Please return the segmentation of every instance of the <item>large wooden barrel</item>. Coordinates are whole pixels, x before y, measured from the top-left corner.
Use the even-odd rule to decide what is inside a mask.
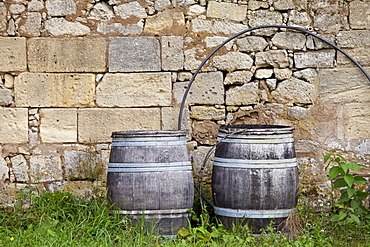
[[[298,184],[299,182],[293,135],[293,127],[277,125],[228,125],[220,127],[218,137],[220,143],[216,146],[212,179],[212,189],[215,214],[219,216],[227,228],[235,224],[247,223],[257,234],[262,229],[269,225],[272,220],[276,227],[285,220],[297,203]]]
[[[145,220],[145,225],[150,228],[157,234],[170,236],[176,235],[177,231],[182,227],[187,227],[189,214],[188,210],[192,207],[194,194],[193,183],[192,169],[189,157],[186,139],[186,131],[124,131],[112,133],[112,144],[108,168],[107,181],[108,198],[116,207],[116,212],[125,215],[129,215],[133,222],[141,221],[144,216]]]

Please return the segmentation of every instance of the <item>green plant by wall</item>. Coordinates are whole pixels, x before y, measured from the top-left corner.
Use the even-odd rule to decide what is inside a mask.
[[[337,203],[333,205],[338,209],[337,213],[332,216],[331,220],[346,223],[358,223],[356,224],[370,223],[370,210],[364,207],[363,200],[369,196],[369,193],[362,191],[358,186],[367,182],[367,180],[361,176],[356,176],[351,174],[353,170],[359,170],[362,168],[356,163],[348,162],[343,156],[332,151],[324,156],[324,163],[327,163],[326,170],[331,164],[335,164],[330,168],[328,179],[333,181],[333,188],[339,188],[341,195]]]

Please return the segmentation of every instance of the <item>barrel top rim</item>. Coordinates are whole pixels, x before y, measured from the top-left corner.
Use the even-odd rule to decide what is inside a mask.
[[[128,131],[118,131],[112,132],[112,138],[119,137],[149,137],[147,136],[153,137],[157,137],[155,136],[162,137],[169,137],[186,136],[187,131],[183,130],[130,130]]]
[[[292,132],[295,128],[291,126],[279,125],[266,125],[260,124],[254,125],[244,124],[242,125],[221,125],[219,129],[219,132],[225,133],[229,134],[234,132],[251,133],[262,133],[260,134],[272,133],[279,132],[277,133],[286,132]]]

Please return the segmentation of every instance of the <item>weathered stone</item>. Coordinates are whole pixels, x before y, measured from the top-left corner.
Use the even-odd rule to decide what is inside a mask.
[[[258,98],[259,93],[258,86],[258,82],[251,82],[241,86],[232,88],[226,91],[226,104],[229,105],[244,105],[257,104],[259,96]]]
[[[162,129],[165,130],[177,130],[178,128],[178,124],[179,112],[180,108],[178,107],[163,107],[161,108],[162,120]],[[188,108],[185,107],[183,110],[181,124],[181,129],[187,131],[187,137],[189,141],[191,138],[191,123],[190,116]]]
[[[370,45],[370,30],[352,30],[350,31],[344,31],[340,32],[337,36],[337,45],[342,48],[350,48],[365,47],[369,47]]]
[[[18,155],[11,158],[12,167],[12,171],[14,175],[17,182],[27,182],[29,181],[28,174],[29,170],[28,167],[27,162],[23,155]]]
[[[206,56],[204,52],[204,50],[201,50],[197,48],[191,48],[193,49],[188,49],[184,51],[184,66],[185,70],[189,70],[194,71],[199,67],[202,61]],[[206,66],[203,66],[203,69],[206,69]]]
[[[218,108],[211,106],[192,106],[191,109],[191,113],[190,117],[194,119],[201,120],[224,120],[225,118],[225,108]]]
[[[233,71],[236,70],[241,69],[239,70],[245,69],[249,69],[252,67],[253,63],[253,59],[247,54],[239,52],[228,52],[228,53],[224,55],[214,56],[212,65],[217,68],[221,70]]]
[[[0,143],[23,143],[27,142],[28,138],[28,109],[24,108],[8,108],[0,107],[0,132],[1,134]]]
[[[274,79],[267,79],[266,82],[267,85],[270,90],[275,90],[276,88],[277,83],[277,79],[273,78]]]
[[[248,9],[251,10],[257,10],[261,8],[265,9],[269,8],[269,3],[266,1],[253,0],[249,0],[248,3]]]
[[[370,130],[368,126],[370,119],[370,103],[366,103],[362,102],[363,103],[357,103],[345,104],[344,110],[344,114],[345,112],[347,118],[349,118],[348,122],[347,131],[348,135],[347,138],[352,139],[369,139],[370,137]]]
[[[136,1],[132,1],[134,2],[130,2],[126,3],[116,6],[113,7],[115,14],[120,16],[122,19],[126,19],[132,16],[140,18],[146,18],[147,16],[145,9],[146,8],[141,7],[140,3]]]
[[[120,23],[115,23],[109,24],[106,22],[99,22],[98,24],[97,31],[105,35],[111,33],[119,33],[125,35],[134,35],[141,34],[142,30],[143,30],[144,24],[143,20],[139,20],[137,23],[129,24],[125,25],[125,26]]]
[[[364,1],[354,0],[356,1],[351,1],[349,4],[349,22],[352,29],[364,29],[370,25],[370,2],[368,1]]]
[[[250,11],[252,12],[248,15],[249,25],[249,26],[253,27],[257,26],[268,25],[282,25],[283,23],[283,18],[281,13],[279,12],[272,11],[266,10],[258,10],[254,11]],[[266,36],[275,34],[275,33],[277,29],[275,28],[270,28],[266,29],[267,28],[263,29],[256,30],[252,32],[253,34],[262,35],[266,35]]]
[[[289,79],[279,83],[275,91],[271,93],[274,97],[277,102],[286,103],[291,103],[312,104],[316,100],[317,94],[317,90],[316,86],[312,84],[302,80],[294,78]]]
[[[315,153],[319,152],[321,147],[320,148],[320,143],[317,142],[312,140],[298,140],[295,146],[297,154],[298,153]]]
[[[370,51],[369,47],[355,47],[357,48],[349,49],[342,49],[360,64],[363,66],[370,66]],[[337,63],[340,65],[354,65],[353,61],[352,61],[346,56],[340,52],[338,52],[337,55]]]
[[[0,155],[0,188],[3,186],[1,186],[3,181],[7,179],[9,179],[9,167],[8,167],[6,162]]]
[[[99,84],[96,89],[96,102],[99,107],[127,107],[150,106],[170,106],[172,101],[172,91],[171,74],[168,72],[162,72],[160,73],[130,73],[126,74],[122,73],[116,74],[107,73]]]
[[[214,34],[233,35],[248,28],[248,26],[246,25],[241,24],[237,23],[229,23],[221,21],[213,20],[207,20],[199,18],[197,18],[191,21],[192,27],[192,31],[195,32],[204,32]]]
[[[294,9],[295,7],[294,0],[278,0],[273,3],[273,7],[277,10],[285,10]]]
[[[171,4],[172,3],[168,0],[159,0],[155,1],[154,9],[155,8],[157,10],[161,10],[165,8]]]
[[[30,180],[35,183],[40,182],[46,182],[51,181],[62,180],[63,178],[62,168],[61,161],[61,157],[58,155],[32,155],[30,158]]]
[[[158,40],[154,37],[116,37],[114,38],[110,38],[109,43],[109,54],[108,56],[109,72],[127,72],[150,71],[161,71],[160,50],[160,46]],[[116,52],[119,50],[125,52]]]
[[[95,78],[94,74],[89,74],[45,73],[29,73],[22,73],[16,78],[14,88],[15,86],[15,102],[17,106],[26,107],[89,107],[94,106],[95,84]]]
[[[202,14],[206,13],[206,8],[200,5],[194,4],[196,5],[193,5],[189,6],[188,10],[187,11],[187,15],[194,16],[198,16]]]
[[[249,52],[262,51],[266,48],[268,44],[266,40],[262,37],[256,36],[246,36],[248,37],[241,38],[237,40],[237,44],[239,48],[240,51],[245,51]]]
[[[310,110],[311,109],[302,107],[296,106],[292,106],[294,107],[288,107],[287,111],[287,115],[295,120],[304,120],[309,118],[310,116]]]
[[[288,23],[286,23],[290,26],[293,26],[308,27],[312,25],[312,22],[307,12],[301,12],[297,10],[291,10],[289,13],[288,19]]]
[[[5,5],[4,2],[0,2],[0,32],[2,32],[6,31],[7,25],[7,10]]]
[[[68,15],[75,14],[77,10],[76,3],[74,0],[47,0],[45,3],[45,5],[47,12],[50,16],[64,16]]]
[[[136,130],[159,130],[161,126],[160,112],[160,108],[121,108],[107,109],[101,108],[89,109],[78,109],[78,141],[81,143],[94,143],[111,142],[111,135],[113,131]]]
[[[237,85],[244,84],[250,82],[253,76],[253,74],[252,72],[243,70],[244,71],[235,71],[227,74],[224,83],[226,85]]]
[[[294,72],[294,76],[299,79],[302,79],[312,83],[317,82],[319,81],[318,74],[318,72],[314,69],[309,68],[307,69],[296,71]]]
[[[274,71],[273,69],[276,79],[281,80],[290,79],[292,75],[292,70],[287,68],[286,69],[282,69],[274,68]]]
[[[207,10],[207,17],[214,18],[225,19],[229,19],[235,21],[242,21],[246,18],[247,6],[230,3],[220,2],[211,1],[208,3]]]
[[[223,76],[222,72],[210,72],[208,73],[200,73],[196,78],[191,88],[187,97],[186,103],[191,104],[208,104],[212,105],[217,104],[224,104],[224,97]],[[188,82],[179,82],[175,83],[173,87],[175,103],[180,104],[183,97],[184,93],[188,85]]]
[[[51,109],[41,109],[40,112],[41,119],[40,128],[40,133],[41,141],[45,143],[56,143],[77,142],[77,109],[73,108],[66,109],[58,108]]]
[[[285,68],[289,66],[289,62],[288,55],[286,51],[280,50],[271,50],[269,51],[256,53],[255,60],[255,64],[257,68],[264,67],[271,67],[271,66],[275,68]]]
[[[90,32],[90,28],[78,22],[70,22],[66,20],[63,18],[52,18],[45,21],[45,29],[49,32],[51,36],[60,36],[65,35],[82,36],[86,35]]]
[[[255,77],[258,79],[263,79],[270,78],[272,76],[273,72],[273,70],[271,69],[257,69],[255,73]]]
[[[319,70],[320,88],[320,102],[357,102],[362,101],[370,98],[370,86],[367,79],[363,73],[356,68],[337,68],[333,69],[325,69]],[[368,70],[370,68],[364,68]]]
[[[313,50],[328,49],[326,48],[332,49],[333,47],[327,43],[315,37],[311,36],[307,36],[306,48],[309,49]],[[333,44],[337,43],[336,42],[336,36],[334,35],[327,35],[323,34],[319,36]]]
[[[27,10],[32,12],[33,11],[39,11],[43,9],[44,8],[44,4],[40,1],[36,0],[31,0],[29,3],[28,1]]]
[[[212,145],[216,143],[216,139],[217,139],[219,125],[211,121],[207,120],[200,122],[194,122],[193,132],[192,135],[195,140],[201,144],[210,145]]]
[[[0,71],[4,72],[17,71],[25,71],[27,67],[26,60],[26,39],[24,38],[4,37],[0,37]]]
[[[42,18],[40,13],[34,12],[28,12],[24,23],[21,27],[20,25],[20,30],[24,36],[28,36],[32,37],[39,36],[41,32],[41,24]]]
[[[158,13],[157,15],[152,16],[148,16],[145,23],[144,32],[154,35],[157,35],[163,33],[181,33],[185,32],[185,18],[183,13],[178,11],[174,9],[169,9]]]
[[[273,45],[277,46],[279,48],[283,49],[296,50],[300,50],[304,47],[306,42],[306,38],[304,34],[292,32],[279,32],[274,35],[274,36],[271,41],[272,41]]]
[[[107,43],[104,38],[65,38],[61,39],[43,38],[33,38],[28,40],[28,64],[30,72],[104,72],[106,69],[106,51]]]
[[[335,54],[335,50],[326,50],[324,51],[304,52],[305,53],[301,52],[294,53],[294,61],[297,68],[319,68],[334,67]]]
[[[14,15],[20,14],[26,10],[26,9],[25,5],[21,4],[14,3],[16,4],[11,4],[9,7],[9,12]]]
[[[226,37],[218,36],[214,36],[210,37],[206,37],[204,41],[205,41],[206,45],[206,47],[216,47],[220,45],[222,43],[227,39]],[[224,45],[228,51],[229,50],[230,50],[235,42],[231,41]]]
[[[5,80],[4,85],[5,88],[9,88],[10,89],[14,87],[14,77],[10,74],[5,74],[4,77]]]
[[[314,16],[314,24],[313,22],[314,27],[319,29],[326,33],[330,33],[335,34],[339,32],[343,25],[342,22],[342,18],[340,13],[336,13],[331,11],[325,11],[327,12],[322,11]]]
[[[12,90],[8,89],[0,89],[0,106],[8,106],[12,104],[13,102],[12,94]]]
[[[161,51],[162,57],[161,55],[162,63],[162,69],[166,71],[170,70],[182,70],[183,68],[184,63],[183,42],[183,38],[180,36],[162,36],[161,39],[161,47],[162,47]]]
[[[102,21],[107,21],[114,17],[115,15],[115,14],[111,6],[108,4],[104,2],[99,2],[95,4],[93,8],[90,12],[89,17],[90,18]]]

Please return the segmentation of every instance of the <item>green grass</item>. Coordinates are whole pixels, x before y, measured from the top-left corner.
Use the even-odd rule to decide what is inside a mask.
[[[33,246],[37,247],[50,246],[160,246],[268,246],[370,246],[370,225],[365,225],[334,223],[330,221],[331,214],[312,212],[309,207],[302,204],[298,206],[295,215],[289,219],[290,223],[287,227],[295,234],[282,234],[269,227],[269,233],[259,237],[254,236],[248,227],[235,227],[226,231],[219,221],[205,210],[199,215],[193,214],[192,226],[180,230],[176,239],[172,240],[167,240],[152,234],[138,226],[132,226],[130,221],[115,214],[110,214],[110,207],[106,200],[101,198],[86,200],[82,198],[78,198],[69,193],[56,192],[54,193],[44,192],[40,197],[32,193],[25,194],[20,202],[29,202],[28,207],[20,203],[11,208],[0,208],[0,246]]]

